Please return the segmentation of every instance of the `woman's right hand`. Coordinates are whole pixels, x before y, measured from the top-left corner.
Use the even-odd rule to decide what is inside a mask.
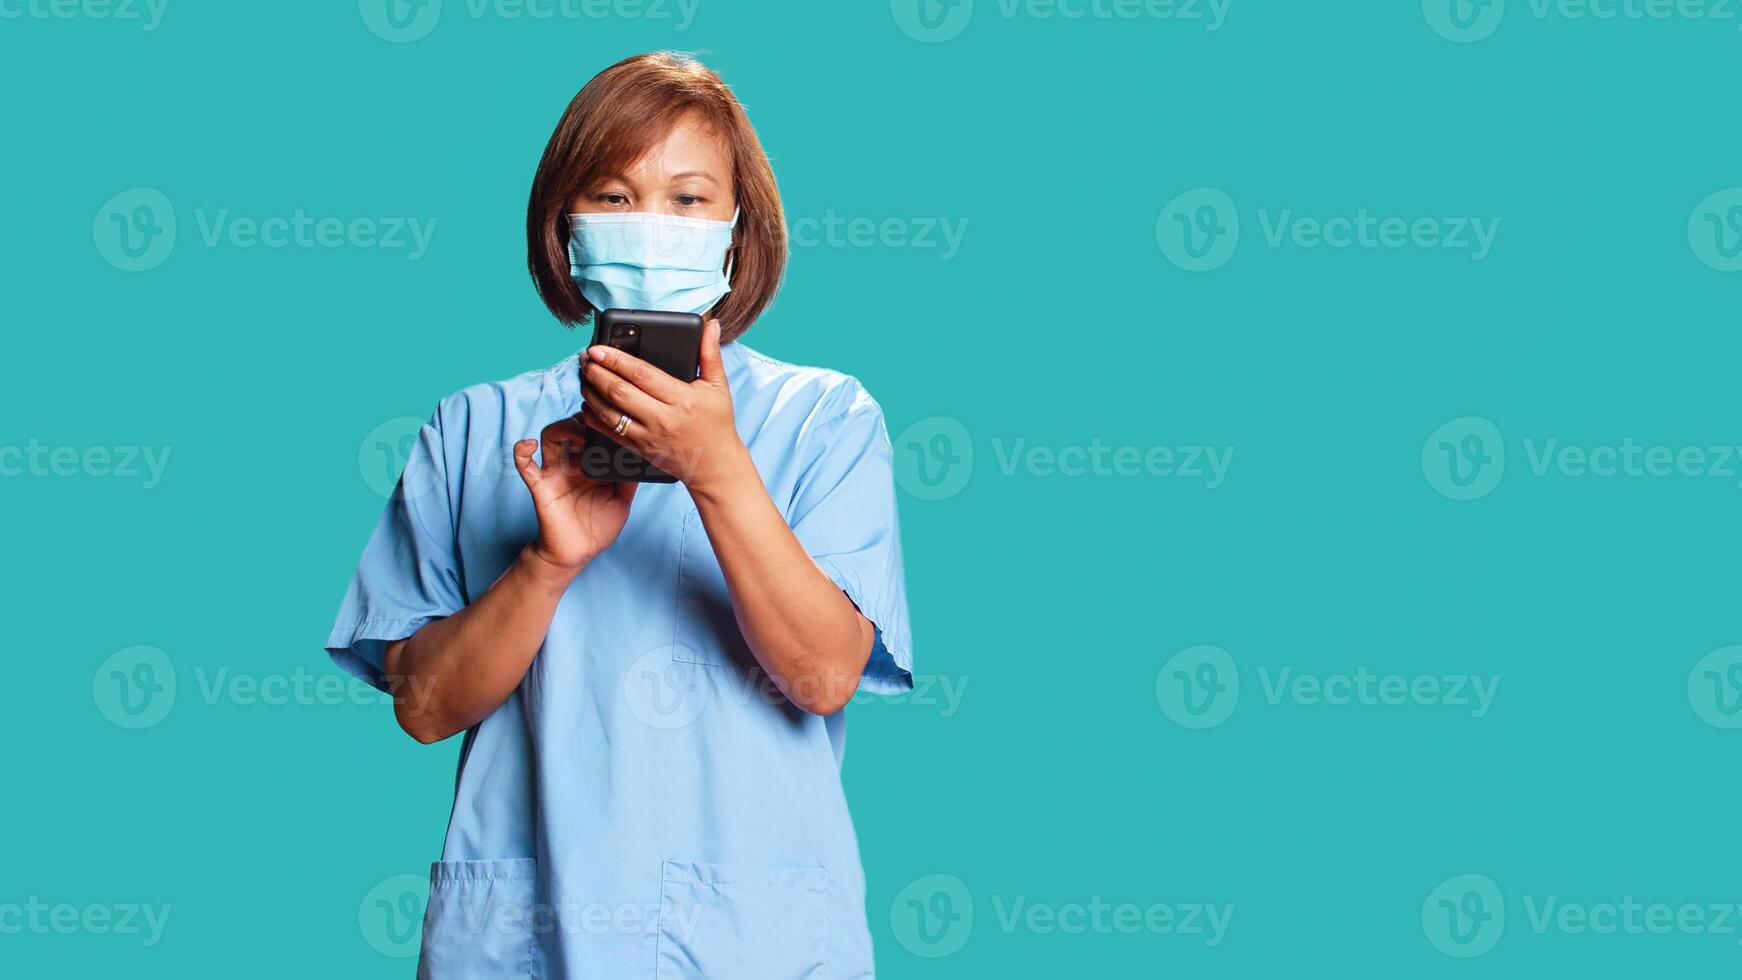
[[[396,714],[402,727],[420,742],[436,742],[478,724],[513,694],[545,640],[555,611],[576,575],[596,556],[616,540],[627,520],[636,485],[603,483],[587,479],[579,469],[587,429],[573,417],[546,426],[539,440],[521,440],[513,446],[515,464],[532,495],[539,524],[537,537],[482,595],[451,616],[428,623],[409,638],[387,644],[382,665],[394,685]],[[533,461],[542,441],[543,464]]]
[[[580,419],[571,416],[545,427],[539,440],[526,439],[514,444],[515,465],[532,495],[539,523],[538,537],[529,547],[536,558],[571,577],[616,540],[626,521],[637,484],[627,482],[608,483],[591,480],[581,472],[580,462],[587,431]],[[542,443],[543,466],[534,461],[534,453]]]

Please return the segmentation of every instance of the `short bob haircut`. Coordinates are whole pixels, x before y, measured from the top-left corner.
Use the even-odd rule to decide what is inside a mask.
[[[780,285],[787,257],[787,234],[776,182],[766,154],[738,99],[715,73],[687,54],[660,52],[631,57],[606,69],[587,83],[568,105],[546,147],[532,184],[527,220],[528,266],[542,300],[558,320],[572,327],[596,313],[570,276],[568,211],[573,199],[603,177],[623,172],[653,147],[687,113],[696,112],[729,143],[740,216],[733,237],[731,290],[710,313],[722,322],[722,341],[732,340],[744,333],[771,302]]]

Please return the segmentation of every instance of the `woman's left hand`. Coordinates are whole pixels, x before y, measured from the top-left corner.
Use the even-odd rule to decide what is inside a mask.
[[[634,355],[602,345],[590,347],[586,353],[583,422],[635,451],[694,490],[714,479],[723,478],[747,453],[736,429],[733,405],[721,357],[719,320],[709,320],[704,327],[700,352],[700,377],[686,384]],[[630,420],[623,434],[615,431],[624,415]]]

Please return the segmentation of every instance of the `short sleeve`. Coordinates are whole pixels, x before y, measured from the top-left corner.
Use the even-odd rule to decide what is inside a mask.
[[[873,650],[860,682],[860,689],[875,694],[898,694],[912,690],[912,659],[891,447],[879,407],[857,385],[850,407],[812,432],[812,444],[823,447],[800,479],[790,512],[792,530],[815,562],[843,590],[876,629]]]
[[[455,526],[451,508],[440,413],[418,432],[399,481],[364,550],[325,647],[337,666],[385,691],[384,652],[389,643],[409,637],[425,625],[459,611],[466,604],[455,553]]]

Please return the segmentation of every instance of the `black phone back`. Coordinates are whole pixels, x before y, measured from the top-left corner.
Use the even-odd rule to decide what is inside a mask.
[[[596,314],[592,344],[613,347],[634,355],[686,383],[697,378],[703,322],[700,316],[686,313],[609,309]],[[608,435],[589,429],[581,458],[581,470],[588,478],[605,482],[673,483],[676,479]]]

